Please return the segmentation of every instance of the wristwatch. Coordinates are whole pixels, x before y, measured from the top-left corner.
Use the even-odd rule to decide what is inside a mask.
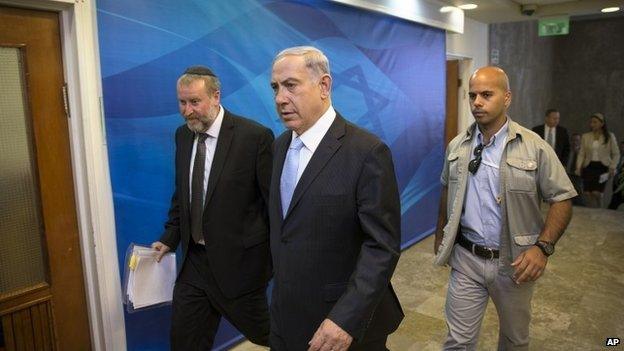
[[[544,255],[547,257],[551,256],[554,253],[555,249],[555,244],[547,241],[538,240],[534,245],[540,248]]]

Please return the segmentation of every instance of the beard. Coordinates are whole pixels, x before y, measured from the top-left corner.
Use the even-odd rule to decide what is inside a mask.
[[[218,108],[214,110],[211,109],[208,113],[208,115],[203,115],[193,114],[185,118],[187,127],[192,131],[196,133],[202,133],[207,131],[215,120],[218,114],[219,110]]]
[[[186,119],[186,124],[188,128],[192,131],[196,133],[201,133],[207,131],[208,129],[211,125],[214,119],[210,119],[204,116],[201,117],[191,117]]]

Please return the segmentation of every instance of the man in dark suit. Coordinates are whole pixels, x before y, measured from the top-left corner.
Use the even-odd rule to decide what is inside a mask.
[[[268,307],[265,290],[271,273],[268,234],[268,197],[272,159],[271,148],[273,135],[270,130],[252,121],[232,114],[220,105],[220,84],[218,79],[207,67],[195,66],[188,69],[177,81],[177,93],[180,112],[187,123],[176,130],[175,187],[164,232],[159,240],[152,244],[160,259],[164,253],[182,246],[182,266],[175,285],[172,304],[171,349],[176,350],[210,350],[222,315],[253,342],[262,345],[268,345],[269,324]]]
[[[568,155],[570,151],[570,143],[568,133],[566,128],[559,126],[560,118],[560,114],[558,110],[554,109],[548,109],[545,114],[545,124],[540,125],[533,128],[532,131],[536,133],[549,143],[554,150],[559,159],[565,168],[568,159]]]
[[[402,309],[390,283],[391,278],[400,254],[400,202],[390,150],[379,138],[348,122],[333,109],[330,96],[332,80],[327,59],[321,51],[312,47],[296,47],[282,51],[273,62],[271,84],[278,113],[287,129],[274,143],[274,160],[270,196],[271,249],[274,269],[274,284],[271,309],[271,348],[278,351],[321,350],[385,350],[386,337],[397,328],[403,317]]]

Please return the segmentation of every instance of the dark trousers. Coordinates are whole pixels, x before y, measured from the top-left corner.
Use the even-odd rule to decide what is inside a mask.
[[[205,249],[202,245],[192,243],[189,247],[188,253],[174,288],[172,310],[171,349],[183,351],[192,350],[211,350],[221,317],[225,318],[252,342],[264,346],[268,346],[269,328],[269,320],[268,307],[265,287],[233,299],[229,299],[223,296],[217,285],[211,272]]]

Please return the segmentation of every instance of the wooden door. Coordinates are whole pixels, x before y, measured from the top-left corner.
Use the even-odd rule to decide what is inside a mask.
[[[2,322],[2,342],[6,350],[91,350],[89,322],[87,311],[71,163],[68,124],[63,95],[64,82],[60,38],[59,13],[0,7],[0,314]]]
[[[450,60],[446,62],[446,107],[445,130],[445,146],[458,134],[458,94],[460,85],[459,74],[459,60]]]

